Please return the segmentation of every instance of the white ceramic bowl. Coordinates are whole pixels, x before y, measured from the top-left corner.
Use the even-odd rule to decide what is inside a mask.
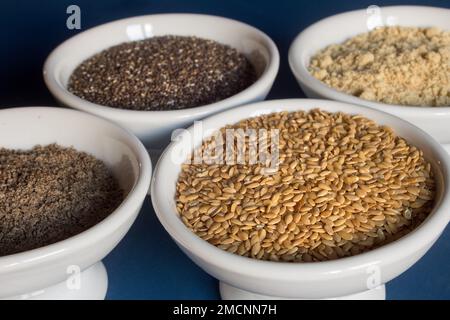
[[[60,45],[49,56],[44,66],[44,79],[50,91],[62,104],[107,118],[129,129],[139,137],[148,148],[158,149],[167,145],[170,141],[172,130],[193,124],[194,120],[200,119],[223,110],[254,101],[264,100],[272,86],[279,68],[279,53],[273,41],[265,34],[259,30],[246,24],[234,20],[213,16],[194,14],[157,14],[130,18],[116,21],[93,28],[71,38]],[[181,35],[188,36],[192,35],[217,41],[231,46],[246,55],[255,67],[259,75],[258,80],[248,88],[237,94],[221,101],[203,106],[181,110],[163,111],[142,111],[124,110],[95,104],[77,97],[67,90],[68,79],[75,68],[87,58],[109,47],[125,42],[139,40],[160,35]]]
[[[442,233],[450,218],[450,196],[449,192],[450,174],[450,158],[440,145],[429,135],[404,120],[380,111],[355,105],[325,100],[293,99],[267,101],[243,106],[208,118],[203,121],[203,131],[211,129],[216,130],[227,124],[232,124],[246,118],[279,111],[309,110],[313,108],[319,108],[332,112],[341,111],[353,114],[360,114],[393,128],[397,133],[424,151],[425,157],[432,163],[437,182],[437,202],[432,213],[418,228],[395,242],[362,254],[331,261],[308,263],[289,263],[264,261],[243,257],[221,250],[198,237],[188,229],[177,215],[175,201],[175,188],[181,165],[174,163],[171,159],[173,152],[179,152],[182,141],[172,142],[165,150],[155,168],[151,189],[151,197],[156,214],[166,230],[187,255],[204,270],[221,281],[221,294],[224,299],[249,298],[334,298],[338,297],[353,298],[384,298],[384,284],[405,271],[424,255]],[[192,126],[189,131],[194,138],[194,146],[200,146],[202,138],[200,135],[194,136]],[[378,289],[372,289],[374,284],[379,285]]]
[[[44,145],[55,143],[65,146],[72,146],[78,150],[85,151],[104,161],[111,169],[127,196],[120,206],[105,219],[86,231],[62,241],[43,247],[21,253],[0,257],[0,298],[77,299],[101,299],[105,297],[107,285],[107,277],[104,266],[100,261],[113,249],[124,236],[134,221],[141,207],[149,188],[152,170],[149,156],[141,142],[131,133],[108,121],[79,111],[59,108],[39,107],[29,107],[0,110],[0,147],[19,149],[29,149],[38,144]]]
[[[370,107],[393,114],[414,124],[427,132],[441,143],[449,145],[445,147],[450,151],[450,135],[448,131],[448,125],[450,121],[450,106],[444,107],[425,107],[392,105],[365,100],[333,89],[311,75],[308,69],[310,58],[328,45],[340,43],[356,35],[369,31],[368,26],[384,24],[406,26],[426,27],[435,26],[445,30],[450,30],[450,9],[419,6],[393,6],[391,7],[371,7],[367,9],[348,12],[329,17],[315,23],[300,33],[293,42],[289,51],[289,63],[292,71],[305,94],[310,98],[323,98],[357,104]]]

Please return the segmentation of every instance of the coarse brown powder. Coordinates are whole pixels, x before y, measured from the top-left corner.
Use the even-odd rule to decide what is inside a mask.
[[[91,227],[101,221],[117,208],[124,198],[124,194],[117,182],[103,162],[86,153],[78,151],[72,148],[65,148],[54,144],[46,146],[36,146],[31,150],[23,151],[0,148],[0,256],[17,253],[48,245],[75,235]]]
[[[236,94],[250,86],[256,79],[256,73],[254,68],[244,55],[240,53],[235,49],[212,40],[183,36],[159,36],[139,41],[129,42],[118,45],[105,50],[86,60],[76,68],[69,80],[68,89],[77,96],[94,103],[117,108],[139,110],[167,110],[189,108],[210,104],[229,97]]]

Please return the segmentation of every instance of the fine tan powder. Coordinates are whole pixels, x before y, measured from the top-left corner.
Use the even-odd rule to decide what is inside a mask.
[[[309,68],[312,75],[329,86],[343,92],[365,99],[390,104],[420,106],[450,106],[450,32],[432,28],[392,27],[381,27],[370,32],[358,35],[340,44],[330,45],[312,57]]]

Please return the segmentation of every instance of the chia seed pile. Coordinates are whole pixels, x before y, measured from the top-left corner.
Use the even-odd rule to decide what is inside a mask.
[[[106,166],[103,162],[84,152],[79,152],[72,148],[64,148],[54,144],[46,146],[36,146],[32,150],[22,151],[0,148],[0,256],[12,254],[48,245],[75,235],[87,229],[101,221],[117,208],[124,198],[124,194]]]
[[[168,110],[190,108],[217,102],[234,95],[245,89],[256,81],[256,73],[254,68],[244,55],[233,48],[214,41],[195,37],[177,36],[159,36],[139,41],[129,42],[114,46],[95,55],[80,64],[74,71],[69,80],[68,87],[69,91],[85,100],[98,104],[122,109],[143,110]]]

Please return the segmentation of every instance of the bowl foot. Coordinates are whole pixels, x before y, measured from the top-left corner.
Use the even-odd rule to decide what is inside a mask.
[[[97,262],[97,263],[77,275],[75,275],[60,283],[43,289],[9,298],[6,299],[23,300],[101,300],[105,298],[108,284],[108,279],[106,269],[102,262]]]
[[[252,292],[237,288],[223,282],[220,282],[220,294],[223,300],[304,300],[300,298],[288,298],[272,296],[258,294]],[[385,285],[382,285],[377,288],[353,294],[345,296],[328,298],[324,300],[385,300]]]

